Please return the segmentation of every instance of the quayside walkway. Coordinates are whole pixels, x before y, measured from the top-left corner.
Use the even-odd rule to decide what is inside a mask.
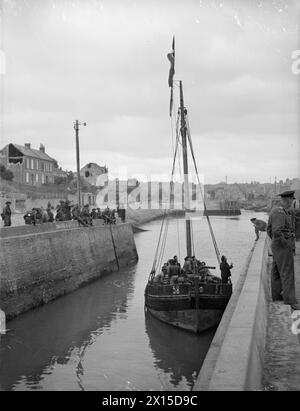
[[[285,391],[300,390],[300,312],[294,312],[295,318],[292,318],[290,307],[280,302],[272,302],[270,294],[270,279],[272,258],[269,251],[269,240],[264,233],[254,245],[250,253],[230,301],[227,307],[209,350],[194,387],[194,391],[250,391],[254,390],[277,391]],[[297,296],[300,303],[300,241],[296,245],[295,270]]]
[[[264,370],[264,378],[263,385],[265,390],[284,391],[300,390],[300,334],[297,335],[292,332],[292,328],[293,322],[296,331],[300,333],[300,312],[294,314],[295,318],[291,319],[291,312],[289,307],[281,303],[273,303],[271,302],[269,306],[269,317],[267,333],[266,350],[266,354]],[[296,291],[298,302],[300,302],[300,242],[296,242],[295,273]]]

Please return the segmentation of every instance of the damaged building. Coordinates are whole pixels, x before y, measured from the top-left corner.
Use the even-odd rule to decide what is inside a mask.
[[[31,144],[28,143],[23,146],[16,144],[7,144],[0,152],[0,161],[7,169],[12,171],[14,175],[13,181],[24,184],[39,186],[43,184],[54,183],[54,172],[56,161],[45,152],[45,146],[41,143],[38,150],[31,148]]]

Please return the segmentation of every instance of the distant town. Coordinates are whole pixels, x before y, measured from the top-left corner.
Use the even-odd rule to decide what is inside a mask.
[[[46,147],[42,144],[37,148],[33,148],[30,143],[22,145],[11,143],[0,150],[0,179],[1,183],[0,204],[2,208],[6,201],[10,200],[13,213],[21,213],[36,206],[45,206],[50,202],[55,208],[60,200],[69,200],[75,204],[78,200],[77,189],[77,172],[63,170],[55,159],[46,151]],[[206,201],[217,204],[223,201],[230,201],[238,203],[240,208],[248,209],[256,211],[269,211],[272,200],[278,193],[288,190],[295,190],[298,201],[300,196],[300,178],[294,178],[277,181],[275,177],[273,182],[262,183],[255,181],[248,183],[230,183],[226,181],[215,184],[208,184],[204,186]],[[99,165],[93,161],[80,168],[81,194],[81,203],[96,207],[96,197],[99,190],[99,176],[109,175],[107,165]],[[131,189],[143,183],[131,178],[127,183]]]

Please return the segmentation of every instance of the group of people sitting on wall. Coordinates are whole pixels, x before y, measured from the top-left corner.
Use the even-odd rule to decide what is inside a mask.
[[[89,226],[93,225],[93,220],[98,219],[102,219],[105,224],[116,224],[116,212],[123,222],[125,222],[125,209],[118,209],[118,211],[106,207],[102,212],[100,208],[94,208],[90,211],[89,203],[79,208],[78,204],[72,205],[69,200],[63,201],[61,199],[56,208],[56,214],[54,218],[54,209],[49,201],[46,210],[42,207],[38,208],[38,207],[33,208],[24,215],[25,224],[30,224],[34,225],[42,223],[58,221],[64,221],[77,220],[79,226]]]
[[[161,272],[154,277],[153,282],[157,284],[169,284],[171,285],[187,283],[192,283],[196,275],[199,279],[199,282],[221,284],[219,283],[228,284],[232,283],[230,279],[231,275],[230,271],[233,265],[229,265],[225,256],[222,256],[220,265],[221,275],[221,279],[210,274],[209,268],[213,267],[207,267],[205,262],[197,259],[193,256],[189,257],[185,257],[183,267],[181,266],[176,255],[172,259],[168,260],[162,267]]]
[[[54,222],[54,214],[50,203],[48,203],[47,208],[39,207],[41,208],[35,207],[31,209],[32,210],[26,212],[23,218],[24,218],[25,224],[29,224],[33,225],[50,222]]]

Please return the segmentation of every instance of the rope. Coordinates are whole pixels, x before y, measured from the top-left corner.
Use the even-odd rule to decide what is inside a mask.
[[[152,269],[149,275],[148,281],[152,281],[156,273],[158,267],[161,266],[164,255],[165,249],[168,230],[168,223],[169,211],[166,207],[165,212],[161,226],[159,237],[155,253]],[[174,141],[173,132],[172,117],[171,120],[172,141],[173,149],[173,161],[170,181],[173,183],[174,174],[176,162],[176,159],[178,151],[178,139],[176,134],[176,146],[174,151]],[[178,232],[178,239],[179,237],[179,230]],[[178,119],[177,122],[178,124]],[[166,224],[165,222],[166,219]]]
[[[195,170],[199,187],[203,201],[204,206],[204,210],[207,211],[205,200],[200,181],[196,162],[194,154],[193,146],[190,131],[189,122],[187,116],[186,117],[187,133],[190,147]],[[220,264],[221,260],[220,259],[220,253],[214,233],[212,227],[211,222],[209,217],[206,212],[206,216],[211,236],[215,251],[219,264]]]
[[[166,209],[164,214],[160,230],[159,237],[159,238],[156,249],[153,263],[151,272],[150,272],[149,276],[148,281],[152,280],[156,272],[156,265],[159,248],[161,240],[162,233],[165,220],[166,214],[167,209]]]

